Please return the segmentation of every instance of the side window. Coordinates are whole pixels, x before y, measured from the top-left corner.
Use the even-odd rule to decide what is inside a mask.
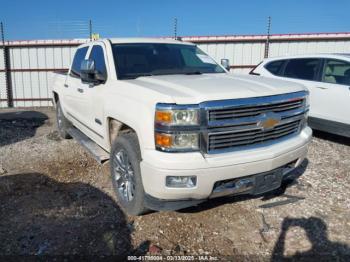
[[[107,77],[107,73],[106,66],[105,62],[103,49],[101,46],[97,45],[94,45],[90,54],[90,59],[94,60],[96,70],[100,72],[102,74]]]
[[[276,60],[278,61],[273,61],[269,63],[264,67],[271,73],[275,75],[280,76],[282,75],[282,68],[286,60]]]
[[[80,70],[81,64],[84,59],[88,49],[88,47],[84,47],[82,48],[78,48],[76,52],[72,63],[71,72],[70,71],[71,76],[78,77],[80,78]]]
[[[344,61],[338,60],[337,60],[330,59],[326,60],[322,76],[322,81],[324,82],[337,84],[350,85],[350,63]]]
[[[306,80],[317,80],[317,75],[319,67],[321,60],[319,59],[315,59],[311,58],[313,59],[292,59],[288,61],[286,67],[285,65],[284,76],[287,77],[294,78]]]

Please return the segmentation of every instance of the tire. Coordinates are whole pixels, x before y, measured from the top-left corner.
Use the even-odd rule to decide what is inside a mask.
[[[118,202],[126,213],[132,215],[140,215],[146,213],[147,209],[144,204],[145,196],[141,175],[140,165],[141,157],[140,149],[136,133],[126,133],[118,136],[113,143],[111,152],[110,161],[112,183],[118,199]]]
[[[56,106],[56,114],[57,126],[59,134],[63,139],[67,139],[71,138],[71,137],[68,132],[68,129],[72,127],[72,125],[66,117],[64,116],[60,102],[61,101],[57,101]]]

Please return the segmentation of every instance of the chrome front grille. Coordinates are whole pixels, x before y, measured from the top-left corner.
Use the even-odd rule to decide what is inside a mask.
[[[217,109],[209,110],[208,115],[209,113],[209,121],[224,120],[235,119],[243,117],[250,117],[257,116],[263,113],[269,112],[273,112],[277,113],[300,108],[303,106],[303,99],[298,99],[291,101],[279,102],[271,104],[251,105],[246,105],[237,107],[229,108]]]
[[[259,128],[243,130],[244,131],[231,131],[211,133],[209,134],[208,149],[210,153],[210,151],[223,149],[232,148],[240,146],[247,146],[258,143],[263,143],[272,140],[284,137],[292,134],[298,132],[300,125],[300,120],[296,120],[291,122],[278,125],[273,128],[273,129],[265,131]]]
[[[305,116],[308,110],[308,106],[306,103],[307,92],[303,91],[294,93],[266,97],[262,97],[219,101],[210,101],[201,104],[202,112],[202,117],[207,120],[202,124],[206,126],[206,132],[203,132],[202,149],[207,154],[227,152],[259,146],[264,146],[283,139],[283,138],[298,134],[304,125],[306,120]]]

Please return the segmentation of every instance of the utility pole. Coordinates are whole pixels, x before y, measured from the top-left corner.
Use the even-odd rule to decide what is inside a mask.
[[[269,57],[269,50],[270,40],[271,24],[271,16],[269,16],[268,19],[267,30],[267,34],[265,46],[265,50],[264,57],[267,58]]]
[[[5,44],[4,27],[2,21],[0,24],[0,29],[2,45],[3,55],[4,62],[5,80],[6,85],[7,101],[7,106],[9,107],[13,107],[13,103],[12,86],[11,76],[9,59],[9,55],[8,48]]]
[[[177,19],[175,16],[174,21],[174,39],[177,40]]]
[[[89,23],[89,38],[91,42],[92,40],[92,21],[90,18]]]

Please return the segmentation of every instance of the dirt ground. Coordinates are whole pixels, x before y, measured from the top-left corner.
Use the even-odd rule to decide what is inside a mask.
[[[294,174],[298,179],[294,182],[284,185],[281,189],[261,197],[231,197],[208,201],[198,206],[179,211],[167,212],[155,212],[139,217],[126,216],[117,204],[110,180],[108,163],[100,166],[75,140],[61,140],[57,134],[53,109],[41,109],[32,111],[4,110],[0,112],[0,256],[15,255],[55,255],[112,256],[161,254],[165,256],[170,255],[201,255],[212,256],[218,259],[238,260],[273,261],[283,259],[316,259],[320,261],[337,258],[341,261],[350,260],[350,140],[320,132],[316,133],[309,150],[308,158]]]

